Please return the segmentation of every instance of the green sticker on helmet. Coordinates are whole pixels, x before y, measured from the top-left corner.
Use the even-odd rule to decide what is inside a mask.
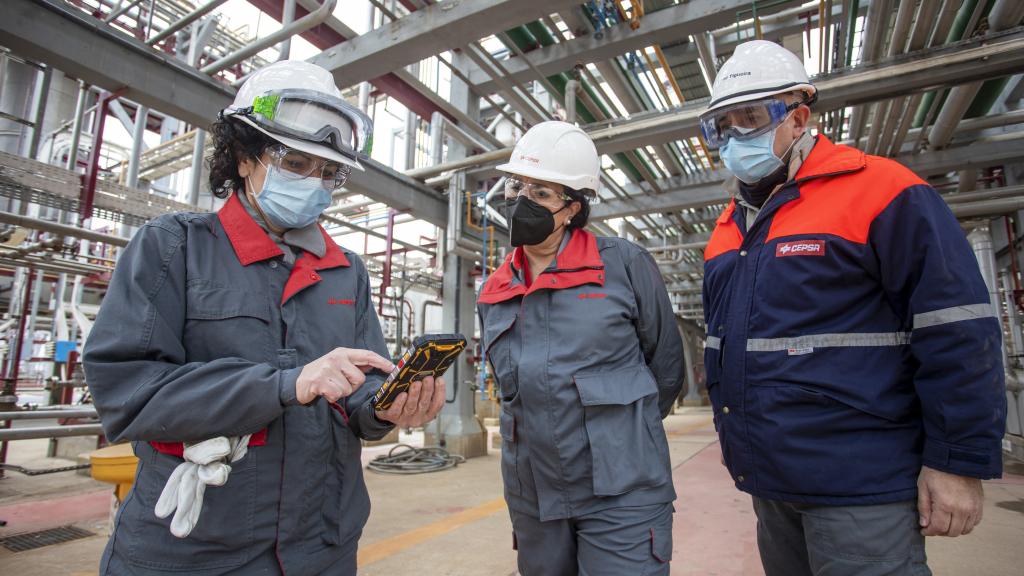
[[[253,112],[261,115],[269,120],[273,120],[275,115],[277,106],[280,99],[280,95],[266,95],[264,96],[257,96],[253,101]]]

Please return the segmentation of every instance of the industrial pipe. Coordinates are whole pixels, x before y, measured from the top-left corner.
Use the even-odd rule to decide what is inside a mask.
[[[147,45],[152,46],[171,35],[225,3],[228,0],[211,0],[211,1],[197,8],[177,21],[171,24],[155,36],[146,41]]]
[[[78,84],[79,88],[72,127],[71,144],[65,168],[74,172],[77,167],[78,149],[80,142],[86,100],[88,99],[88,86],[79,79]]]
[[[708,244],[708,240],[696,242],[661,246],[657,246],[646,248],[650,252],[662,252],[667,251],[701,249],[705,248]]]
[[[321,217],[327,221],[384,240],[387,240],[387,236],[372,229],[355,224],[327,214],[322,214]],[[394,243],[409,249],[419,251],[432,257],[436,254],[429,249],[396,239],[392,239]]]
[[[566,123],[575,124],[576,120],[576,106],[577,100],[576,93],[579,88],[579,80],[572,79],[566,85],[564,100],[564,105],[566,113]]]
[[[192,206],[197,206],[202,182],[202,170],[205,150],[206,134],[204,130],[197,128],[195,132],[193,150],[191,169],[191,178],[188,203]]]
[[[103,435],[102,424],[83,424],[77,425],[0,429],[0,442],[20,440],[47,439],[65,437]]]
[[[268,47],[279,43],[284,39],[303,32],[324,22],[331,16],[338,0],[324,0],[319,8],[293,23],[218,60],[204,67],[200,71],[205,74],[212,74],[229,67],[249,57],[258,53]]]
[[[1015,212],[1020,210],[1024,210],[1024,198],[1019,197],[1015,198],[1006,198],[959,204],[954,204],[950,207],[954,215],[958,218],[969,218],[985,216],[995,216]]]
[[[281,23],[283,27],[291,24],[294,20],[296,9],[296,0],[284,0]],[[291,38],[289,37],[281,42],[279,48],[279,55],[278,59],[281,61],[288,60],[290,56]]]
[[[430,300],[425,300],[421,302],[420,309],[419,335],[426,334],[426,308],[429,306],[435,306],[441,308],[443,307],[442,303]]]
[[[406,175],[416,179],[425,180],[432,177],[441,175],[447,172],[451,172],[478,166],[500,163],[510,158],[513,148],[507,147],[466,158],[442,164],[405,171]]]
[[[98,416],[95,406],[88,408],[81,408],[61,410],[20,410],[16,411],[0,412],[0,421],[16,420],[50,419],[73,418],[97,418]]]
[[[982,87],[983,82],[975,82],[969,84],[953,87],[929,134],[930,148],[934,150],[946,147],[952,138],[954,131]],[[1017,0],[996,0],[988,17],[989,32],[999,32],[1016,26],[1024,15],[1024,4]]]
[[[103,22],[106,24],[110,23],[143,1],[144,0],[132,0],[127,4],[122,7],[117,9],[104,18]]]
[[[135,123],[133,127],[132,144],[127,167],[127,176],[125,181],[125,185],[130,188],[138,188],[138,182],[140,159],[144,139],[144,135],[149,112],[148,108],[144,106],[138,106],[136,109]]]
[[[984,225],[975,228],[967,235],[967,239],[977,259],[980,271],[990,296],[990,304],[994,313],[1000,310],[1000,301],[998,284],[997,267],[995,259],[992,234],[988,226]],[[1008,352],[1004,343],[1001,347],[1004,370],[1008,365]]]
[[[0,211],[0,223],[14,225],[92,241],[99,242],[121,247],[128,246],[128,239],[82,228],[18,215],[13,213]]]
[[[971,202],[976,202],[984,200],[990,200],[1024,195],[1024,185],[1018,185],[987,189],[966,193],[959,193],[944,195],[942,197],[947,204],[953,205]]]
[[[430,132],[431,146],[430,150],[431,154],[432,164],[435,165],[441,164],[443,159],[444,117],[439,111],[434,111],[431,116],[429,127]]]

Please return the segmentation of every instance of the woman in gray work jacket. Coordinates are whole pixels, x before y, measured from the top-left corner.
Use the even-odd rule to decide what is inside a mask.
[[[583,230],[589,214],[588,200],[599,185],[599,158],[587,133],[565,122],[545,122],[532,127],[515,146],[510,162],[498,168],[510,174],[505,186],[511,242],[517,248],[483,286],[478,303],[485,352],[499,384],[501,393],[502,472],[518,555],[519,570],[524,576],[667,575],[672,546],[673,481],[662,418],[668,414],[682,387],[682,345],[672,307],[655,261],[643,248],[619,238],[598,238]]]
[[[372,409],[371,398],[392,366],[373,306],[366,268],[356,255],[338,246],[316,222],[365,150],[371,126],[368,118],[342,100],[329,71],[303,61],[278,62],[252,75],[212,129],[216,151],[209,160],[211,188],[229,200],[217,214],[183,213],[159,217],[141,228],[122,255],[85,348],[84,369],[108,438],[112,441],[131,440],[139,462],[134,486],[120,508],[100,569],[102,575],[355,575],[357,542],[369,513],[369,499],[362,475],[360,439],[382,438],[394,426],[420,426],[440,411],[445,384],[426,379],[384,413]]]

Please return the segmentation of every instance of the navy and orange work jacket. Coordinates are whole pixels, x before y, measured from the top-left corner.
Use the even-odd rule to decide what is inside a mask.
[[[821,135],[795,177],[773,195],[750,224],[734,200],[721,215],[705,252],[704,307],[708,333],[705,354],[707,385],[727,466],[739,490],[768,499],[836,505],[883,503],[916,498],[916,480],[922,465],[960,475],[989,479],[1001,475],[1000,440],[1004,431],[1005,403],[1000,327],[976,260],[955,217],[935,190],[899,163],[833,144]]]

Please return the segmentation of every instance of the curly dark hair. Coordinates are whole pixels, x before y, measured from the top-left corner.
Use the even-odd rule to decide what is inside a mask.
[[[567,227],[570,231],[584,228],[588,223],[590,212],[590,208],[589,195],[595,193],[590,190],[578,190],[565,186],[564,193],[570,197],[570,202],[579,202],[580,206],[580,210],[572,219]]]
[[[221,117],[212,124],[209,131],[213,140],[214,152],[205,159],[209,172],[209,182],[211,191],[219,198],[225,198],[235,190],[244,189],[244,179],[239,175],[237,165],[239,161],[248,158],[256,159],[275,141],[260,131],[236,119]]]

